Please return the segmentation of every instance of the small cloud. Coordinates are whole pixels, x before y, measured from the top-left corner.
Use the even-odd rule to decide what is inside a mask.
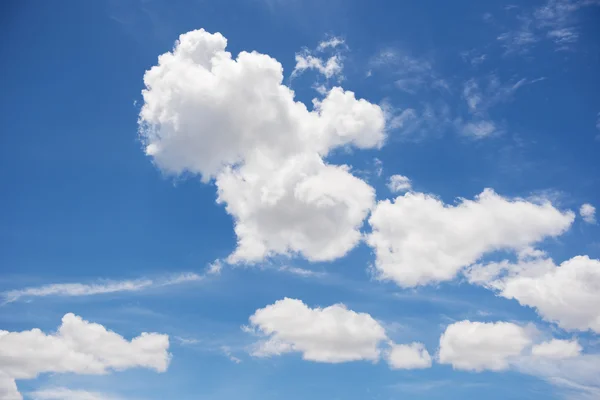
[[[222,272],[223,265],[221,260],[217,259],[213,263],[209,264],[209,265],[206,272],[207,275],[218,275]]]
[[[226,357],[228,358],[233,362],[237,364],[241,363],[242,361],[241,359],[233,355],[229,346],[223,346],[222,345],[221,350]]]
[[[185,338],[177,336],[174,336],[174,339],[180,344],[184,346],[199,344],[200,342],[201,341],[193,338]]]
[[[340,46],[347,47],[344,39],[340,37],[332,36],[330,38],[320,42],[317,48],[319,51],[323,51],[329,48],[333,48],[340,47]]]
[[[389,178],[387,186],[391,192],[395,193],[399,193],[409,191],[412,186],[411,181],[408,177],[401,175],[393,175]]]
[[[517,29],[503,33],[497,39],[502,41],[508,53],[526,53],[532,45],[546,38],[554,42],[557,50],[570,50],[573,44],[578,40],[579,36],[578,21],[576,12],[585,7],[596,5],[600,4],[600,2],[593,0],[574,1],[570,0],[547,0],[543,5],[529,12],[522,12],[517,15],[519,26]]]
[[[590,224],[594,224],[596,223],[596,219],[595,214],[596,210],[594,206],[588,203],[586,203],[581,206],[579,211],[580,215],[585,222]]]
[[[315,50],[305,48],[300,52],[295,55],[296,64],[291,76],[293,78],[308,70],[313,70],[324,76],[328,80],[335,77],[339,81],[343,79],[342,70],[343,72],[343,52],[349,50],[343,38],[337,37],[331,37],[320,42]],[[314,87],[322,94],[327,92],[326,87],[322,84],[315,84]],[[322,53],[330,51],[330,57],[323,57],[318,53]]]
[[[497,129],[495,124],[491,121],[487,120],[481,120],[483,121],[471,122],[466,123],[462,127],[462,132],[464,135],[479,139],[491,136],[500,132]]]
[[[63,387],[50,387],[52,388],[47,388],[28,393],[28,398],[35,400],[120,400],[122,399],[106,393],[101,393],[83,390],[76,390]]]
[[[374,157],[373,162],[375,169],[376,176],[379,177],[382,175],[383,171],[383,163],[379,158],[375,158]]]
[[[318,277],[326,275],[322,272],[319,272],[285,265],[278,268],[279,272],[284,272],[303,277]]]

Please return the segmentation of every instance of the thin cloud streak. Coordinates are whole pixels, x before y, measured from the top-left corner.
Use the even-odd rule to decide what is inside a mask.
[[[149,289],[175,285],[202,280],[204,277],[195,273],[183,273],[156,280],[148,279],[144,279],[117,281],[107,280],[96,283],[89,284],[81,283],[61,283],[44,285],[36,287],[30,287],[22,289],[10,290],[2,293],[2,297],[4,298],[3,305],[17,301],[23,298],[44,297],[52,296],[71,297],[89,296],[125,292],[137,292]]]

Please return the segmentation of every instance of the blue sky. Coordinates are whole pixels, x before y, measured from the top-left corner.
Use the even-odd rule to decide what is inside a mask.
[[[1,6],[3,91],[1,95],[0,198],[0,397],[8,399],[70,400],[121,399],[374,399],[511,398],[591,399],[600,397],[600,235],[595,210],[600,203],[600,46],[597,22],[600,3],[594,0],[486,1],[327,1],[272,0],[180,1],[134,0],[85,2],[7,1]]]

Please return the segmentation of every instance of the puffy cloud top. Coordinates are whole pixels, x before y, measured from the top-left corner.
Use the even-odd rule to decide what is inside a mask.
[[[475,262],[486,253],[498,250],[519,250],[548,237],[560,235],[569,228],[575,216],[571,211],[561,212],[548,202],[539,204],[520,199],[506,199],[490,189],[486,189],[473,200],[462,199],[458,205],[450,206],[431,196],[422,193],[410,192],[398,197],[394,201],[384,200],[377,204],[369,220],[372,230],[367,242],[374,248],[376,256],[376,270],[381,278],[395,280],[400,286],[409,287],[453,279],[461,269]]]
[[[450,364],[456,369],[479,371],[486,370],[503,370],[508,368],[510,360],[520,355],[525,348],[531,344],[531,336],[527,329],[515,324],[507,322],[485,323],[465,320],[449,325],[440,338],[439,362],[443,364]]]
[[[170,360],[168,335],[153,333],[143,333],[130,341],[98,324],[88,322],[70,312],[63,317],[61,326],[55,334],[47,334],[38,329],[19,332],[0,331],[0,392],[13,389],[14,379],[31,379],[42,373],[105,374],[112,370],[121,370],[137,367],[149,368],[161,372],[166,371]]]
[[[253,355],[258,356],[269,356],[292,352],[301,352],[304,359],[318,362],[337,363],[362,360],[378,361],[384,355],[392,369],[412,369],[427,368],[431,366],[431,357],[421,342],[405,345],[395,344],[389,340],[384,327],[369,314],[356,312],[347,308],[342,304],[337,304],[323,308],[310,308],[299,300],[286,298],[256,311],[250,318],[250,328],[267,338],[257,343]],[[383,345],[390,347],[382,352]]]
[[[215,177],[220,202],[225,203],[227,210],[234,218],[239,247],[230,258],[229,262],[255,262],[274,254],[300,254],[312,260],[331,260],[343,255],[358,243],[360,237],[359,228],[374,202],[374,191],[369,185],[351,174],[348,167],[330,165],[322,160],[332,149],[341,146],[367,148],[380,147],[385,139],[385,118],[382,108],[338,87],[331,88],[322,100],[314,100],[312,110],[294,99],[294,92],[283,84],[283,68],[278,61],[265,54],[242,52],[234,59],[226,50],[227,40],[219,33],[211,34],[201,29],[182,34],[171,52],[161,55],[156,66],[147,71],[144,77],[146,88],[143,92],[144,103],[139,116],[140,134],[146,145],[146,152],[163,171],[170,174],[189,172],[200,175],[205,181]]]

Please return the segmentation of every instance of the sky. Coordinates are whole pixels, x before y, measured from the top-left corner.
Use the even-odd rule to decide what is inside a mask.
[[[593,0],[478,1],[246,0],[8,1],[0,5],[1,54],[0,135],[0,394],[1,400],[306,399],[600,399],[600,229],[595,209],[600,206],[600,2]]]

